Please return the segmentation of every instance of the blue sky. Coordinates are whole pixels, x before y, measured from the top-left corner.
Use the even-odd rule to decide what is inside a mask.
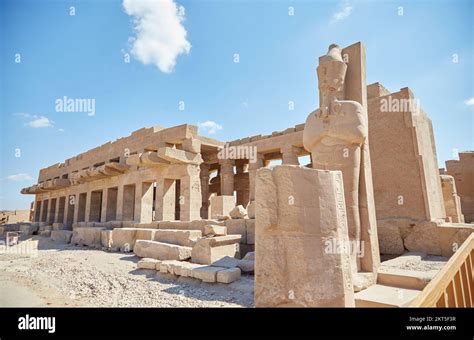
[[[318,106],[316,70],[318,56],[324,53],[333,41],[344,47],[360,40],[367,46],[367,83],[378,81],[392,91],[409,86],[433,121],[439,165],[443,166],[445,160],[454,158],[453,151],[474,150],[473,2],[467,1],[177,1],[186,11],[164,28],[156,19],[152,27],[142,25],[144,31],[136,32],[132,18],[146,18],[146,8],[130,2],[127,13],[123,1],[50,1],[0,0],[0,146],[2,154],[0,172],[0,209],[26,209],[34,196],[19,194],[19,190],[36,182],[38,170],[108,141],[124,136],[139,128],[160,125],[167,127],[185,123],[204,124],[201,133],[224,141],[279,130],[304,122],[308,113]],[[84,112],[56,112],[55,101],[65,97],[95,99],[95,114],[91,116]],[[171,46],[172,56],[160,54],[159,46],[146,46],[140,50],[135,44],[161,34]],[[294,101],[294,111],[288,111],[288,101]],[[180,110],[180,101],[184,102],[184,110]],[[293,6],[294,15],[287,15]],[[127,52],[131,62],[125,62]],[[240,62],[235,63],[236,53]]]

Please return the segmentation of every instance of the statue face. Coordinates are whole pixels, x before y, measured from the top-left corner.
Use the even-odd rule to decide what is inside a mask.
[[[343,90],[344,81],[347,69],[347,65],[343,61],[331,60],[322,60],[320,64],[317,69],[319,88],[323,93],[330,92],[338,92]]]

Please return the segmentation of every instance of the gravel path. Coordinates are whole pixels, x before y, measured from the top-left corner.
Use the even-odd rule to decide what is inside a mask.
[[[37,251],[37,256],[7,253],[0,254],[0,306],[66,306],[123,307],[253,307],[253,276],[243,275],[240,280],[228,285],[222,284],[210,284],[189,278],[181,278],[168,274],[164,274],[151,270],[138,270],[135,265],[140,259],[132,254],[115,253],[68,245],[59,245],[46,238],[34,236],[32,240],[21,242],[23,249],[27,246],[30,251]]]

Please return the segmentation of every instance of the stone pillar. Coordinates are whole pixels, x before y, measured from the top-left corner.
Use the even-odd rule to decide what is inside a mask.
[[[107,221],[107,212],[108,194],[108,189],[106,188],[103,189],[102,198],[100,222],[102,222],[102,223]]]
[[[176,185],[176,181],[173,179],[168,179],[164,178],[158,182],[156,198],[158,207],[156,209],[156,220],[158,221],[175,220],[175,207]]]
[[[219,160],[220,167],[221,171],[220,170],[221,182],[221,195],[224,196],[233,196],[234,192],[234,169],[233,171],[234,164],[234,160],[229,159],[225,159],[223,160]]]
[[[209,218],[208,217],[209,199],[209,173],[210,165],[208,164],[202,163],[200,166],[200,171],[201,189],[202,201],[201,212],[200,216],[205,219]]]
[[[44,203],[44,199],[40,201],[39,214],[38,218],[38,222],[43,222],[43,215]]]
[[[248,183],[244,182],[244,180],[248,174],[248,163],[245,163],[246,160],[240,160],[236,162],[236,174],[235,178],[239,182],[234,184],[235,189],[236,193],[236,204],[246,207],[249,201],[249,192]]]
[[[34,208],[34,213],[32,221],[35,222],[39,222],[38,220],[38,216],[39,212],[38,214],[40,203],[40,201],[36,200],[36,196],[35,198],[34,205],[33,210]]]
[[[136,184],[135,197],[135,212],[134,221],[141,223],[152,223],[153,194],[153,182],[139,182]]]
[[[457,194],[455,182],[453,176],[447,175],[440,175],[442,187],[442,191],[444,200],[444,204],[446,212],[446,216],[454,223],[463,223],[463,216],[461,212],[461,203],[460,198]]]
[[[342,176],[341,171],[328,171],[282,165],[269,169],[262,169],[257,172],[256,185],[255,256],[255,307],[355,307],[350,252],[344,250],[349,244]]]
[[[285,147],[281,148],[282,158],[282,164],[285,165],[299,165],[298,154],[298,148],[290,145]]]
[[[201,186],[200,169],[198,165],[187,165],[186,175],[180,178],[180,196],[179,200],[180,206],[180,220],[187,221],[200,220],[202,216],[200,216],[202,204],[203,196],[202,198]]]
[[[55,223],[61,223],[63,222],[58,220],[59,215],[60,203],[60,197],[56,197],[58,198],[55,198],[55,205],[53,221]]]
[[[257,154],[257,158],[255,163],[250,162],[249,165],[249,188],[250,192],[249,197],[251,202],[255,200],[255,185],[256,171],[261,168],[265,166],[264,161],[264,156],[261,154]]]
[[[124,185],[118,185],[117,192],[117,203],[116,220],[118,221],[122,221],[123,219],[123,199]]]
[[[88,191],[87,194],[86,198],[85,215],[85,222],[89,222],[91,205],[92,196],[90,191]]]
[[[52,203],[52,199],[50,198],[47,200],[48,202],[46,209],[46,217],[45,222],[49,224],[50,224],[50,218]]]

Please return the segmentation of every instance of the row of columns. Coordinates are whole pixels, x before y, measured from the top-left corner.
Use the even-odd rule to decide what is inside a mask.
[[[218,176],[220,176],[220,195],[225,196],[230,196],[234,194],[235,184],[235,176],[245,173],[247,167],[249,176],[249,186],[248,190],[236,190],[237,196],[237,204],[242,204],[238,202],[252,202],[255,198],[255,183],[256,171],[260,168],[266,166],[265,155],[261,153],[257,153],[257,157],[255,162],[248,162],[248,164],[231,159],[223,159],[219,160]],[[202,214],[203,218],[207,212],[209,196],[209,174],[210,164],[202,164],[201,167],[202,204]],[[286,146],[279,149],[282,156],[282,164],[287,165],[299,165],[298,155],[301,153],[301,148],[293,146]],[[234,165],[236,169],[234,174]]]
[[[45,199],[41,201],[36,201],[35,208],[35,221],[53,223],[100,222],[119,220],[134,221],[144,223],[153,222],[154,182],[148,181],[90,191],[83,193]],[[180,219],[187,221],[199,219],[202,199],[201,192],[201,185],[198,168],[192,170],[187,175],[182,177],[178,180],[165,178],[157,182],[155,202],[155,220],[175,220],[177,210],[179,210]],[[177,197],[177,184],[179,180],[179,197]]]

